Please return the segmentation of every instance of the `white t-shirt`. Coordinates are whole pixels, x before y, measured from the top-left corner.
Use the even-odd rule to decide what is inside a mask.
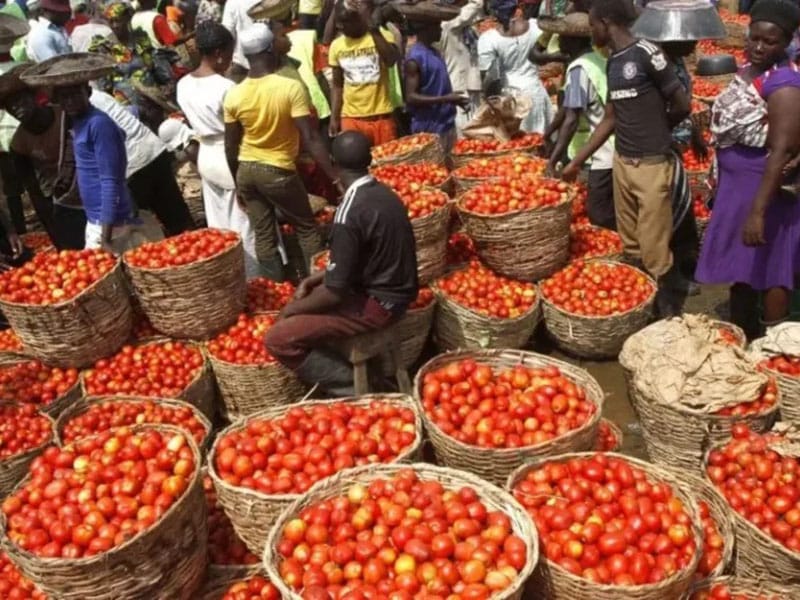
[[[247,11],[257,4],[260,0],[227,0],[223,10],[222,24],[231,32],[235,39],[235,45],[233,57],[233,62],[245,68],[249,69],[249,62],[244,55],[239,40],[239,33],[254,23],[253,19],[247,15]]]
[[[108,115],[126,135],[125,143],[128,160],[126,177],[129,177],[152,162],[167,149],[164,143],[136,117],[107,93],[93,89],[90,99],[91,104]]]
[[[196,135],[200,137],[218,136],[224,133],[223,110],[223,100],[228,90],[235,86],[234,82],[218,74],[202,77],[196,77],[190,74],[185,76],[178,82],[176,94],[178,104],[191,125]]]
[[[92,40],[96,36],[100,36],[104,38],[108,38],[113,35],[112,30],[107,25],[100,23],[95,23],[91,22],[75,27],[71,35],[71,43],[74,52],[88,52],[89,47]]]

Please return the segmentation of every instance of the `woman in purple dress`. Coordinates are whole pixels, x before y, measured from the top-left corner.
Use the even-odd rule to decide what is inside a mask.
[[[732,283],[730,294],[731,319],[745,330],[749,338],[757,336],[761,325],[770,325],[784,320],[788,314],[795,274],[800,272],[800,197],[782,190],[783,172],[800,149],[800,71],[788,58],[786,50],[800,22],[800,9],[789,0],[758,0],[751,12],[751,23],[746,50],[749,61],[714,103],[711,128],[715,138],[719,171],[716,198],[695,276],[703,283]],[[763,315],[757,313],[759,293],[762,299]]]

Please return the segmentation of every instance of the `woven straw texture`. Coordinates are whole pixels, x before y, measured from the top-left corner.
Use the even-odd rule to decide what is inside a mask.
[[[725,576],[706,580],[696,585],[692,590],[695,592],[706,590],[717,584],[722,584],[726,585],[732,594],[742,594],[749,598],[761,597],[758,595],[766,595],[765,600],[783,600],[800,598],[800,586],[796,585],[782,585],[779,583],[749,579],[737,576]]]
[[[572,202],[568,199],[557,205],[496,215],[484,215],[464,209],[460,200],[456,205],[460,217],[469,236],[474,240],[477,253],[486,265],[500,274],[520,280],[533,281],[549,276],[567,264],[569,257],[569,228]]]
[[[776,381],[780,394],[780,410],[781,420],[792,422],[800,422],[800,377],[795,377],[787,375],[775,370],[762,367],[762,370],[769,375]]]
[[[644,397],[634,386],[631,371],[623,369],[627,385],[628,394],[641,426],[642,434],[649,457],[656,464],[668,467],[673,466],[680,466],[692,472],[696,472],[701,468],[705,451],[712,445],[718,444],[730,437],[732,428],[735,423],[746,423],[753,431],[761,433],[770,429],[776,418],[782,394],[778,388],[776,405],[759,414],[738,416],[721,416],[697,413],[664,404]]]
[[[65,394],[58,398],[53,402],[47,405],[40,406],[40,411],[55,419],[64,411],[81,399],[82,395],[82,390],[79,379]]]
[[[6,497],[27,474],[29,465],[53,441],[52,439],[34,448],[30,449],[24,452],[16,454],[10,457],[0,460],[0,498]],[[47,413],[39,412],[51,422],[51,426],[55,427],[53,420]],[[11,404],[6,402],[6,405]]]
[[[525,462],[569,452],[592,450],[595,444],[604,400],[604,393],[595,379],[585,370],[565,362],[532,352],[505,350],[489,350],[480,352],[468,351],[458,351],[438,355],[421,367],[414,380],[414,396],[420,407],[428,436],[434,450],[438,464],[473,473],[495,484],[503,485],[511,472]],[[426,374],[463,359],[473,359],[479,363],[488,365],[495,369],[505,369],[520,365],[533,368],[556,366],[561,370],[562,374],[585,390],[587,399],[596,405],[595,413],[583,426],[555,439],[533,446],[505,449],[482,448],[460,442],[443,432],[424,411],[421,394]]]
[[[618,355],[626,339],[632,334],[646,326],[652,317],[652,309],[655,298],[656,284],[646,273],[639,271],[653,285],[653,292],[648,300],[627,312],[606,316],[586,316],[569,313],[555,305],[542,296],[544,322],[548,332],[562,350],[577,356],[587,358],[601,358],[614,357]],[[601,259],[597,261],[611,264],[622,264],[618,262]]]
[[[148,402],[152,402],[166,407],[190,409],[197,420],[202,423],[206,431],[205,436],[199,443],[195,440],[202,453],[207,447],[211,436],[212,424],[201,411],[189,403],[173,399],[144,397],[138,396],[88,396],[82,398],[77,402],[60,414],[54,425],[55,433],[55,442],[62,447],[64,443],[63,437],[64,429],[71,420],[87,412],[92,406],[110,402],[124,404],[142,404]],[[187,434],[192,435],[186,430]]]
[[[66,367],[83,367],[93,364],[96,360],[115,353],[129,337],[132,325],[132,310],[121,264],[119,263],[110,272],[76,296],[62,303],[49,305],[30,305],[13,303],[0,300],[0,309],[21,340],[28,354],[50,365]]]
[[[448,229],[451,213],[450,205],[446,204],[427,215],[412,220],[411,224],[416,244],[417,268],[419,284],[425,285],[442,275],[446,268],[446,257],[448,237]]]
[[[126,263],[126,267],[143,311],[155,328],[166,335],[175,338],[207,339],[228,328],[246,308],[246,286],[243,247],[240,238],[233,246],[214,256],[186,265],[157,269],[134,267]]]
[[[558,565],[543,558],[533,575],[528,590],[536,590],[536,597],[551,600],[619,600],[623,599],[638,600],[677,600],[689,589],[699,558],[699,552],[695,552],[692,562],[685,568],[656,584],[627,586],[606,585],[593,583],[570,573]],[[692,532],[697,548],[702,547],[702,534],[697,504],[693,496],[687,493],[681,485],[681,480],[674,477],[672,473],[649,463],[621,454],[606,453],[607,456],[619,458],[644,471],[650,480],[666,482],[671,485],[676,496],[681,499],[692,520]],[[565,462],[572,459],[592,457],[595,453],[568,453],[522,466],[509,476],[506,486],[509,490],[531,470],[540,466],[547,462]]]
[[[486,348],[521,348],[525,346],[532,335],[541,318],[540,298],[537,291],[536,301],[528,312],[517,318],[502,319],[480,314],[456,302],[434,284],[431,286],[437,299],[434,321],[434,335],[437,346],[443,350],[451,350],[460,348],[480,350]]]
[[[396,329],[400,334],[399,345],[400,367],[408,369],[415,363],[420,356],[427,340],[433,323],[436,301],[434,301],[425,307],[408,310],[404,316],[396,325]]]
[[[454,183],[456,193],[461,194],[483,183],[497,183],[501,179],[498,177],[459,177],[456,172],[452,172],[451,177]]]
[[[317,400],[295,403],[289,406],[274,407],[249,415],[247,419],[235,423],[220,432],[208,456],[208,472],[215,486],[218,501],[231,521],[237,534],[253,553],[260,555],[263,551],[268,532],[282,511],[298,498],[299,494],[267,494],[247,488],[232,485],[223,480],[216,471],[214,458],[219,441],[229,433],[243,429],[252,420],[281,418],[290,410],[296,408],[309,408],[325,404],[349,403],[358,406],[366,406],[376,400],[414,410],[416,417],[416,440],[392,462],[409,462],[417,459],[423,436],[422,421],[418,408],[409,396],[402,394],[372,394],[358,397],[327,400]]]
[[[736,22],[727,22],[723,22],[727,33],[727,37],[719,41],[719,45],[724,48],[744,48],[747,40],[747,26]]]
[[[426,162],[437,164],[444,164],[444,153],[438,135],[425,144],[415,146],[407,152],[384,158],[373,161],[373,166],[378,166],[394,164],[410,164]]]
[[[194,476],[182,497],[152,526],[123,544],[96,556],[78,559],[44,559],[23,550],[11,542],[4,532],[0,543],[2,548],[25,575],[50,597],[62,600],[192,600],[205,577],[207,558],[207,509],[200,478],[201,455],[191,437],[186,437],[194,455],[196,468]],[[134,431],[158,430],[167,433],[184,433],[179,428],[162,425],[140,425],[133,427]],[[5,533],[5,517],[0,515],[0,525]]]
[[[305,387],[291,370],[277,362],[260,365],[241,365],[223,361],[208,353],[209,357],[223,401],[223,412],[226,418],[232,422],[269,408],[282,406],[294,402],[305,394]]]
[[[34,87],[44,87],[74,85],[85,83],[101,78],[114,70],[116,62],[110,57],[102,54],[85,52],[54,56],[25,70],[21,78],[28,85]]]
[[[279,553],[277,547],[285,524],[304,509],[321,501],[344,494],[354,484],[369,485],[373,480],[392,477],[403,468],[412,468],[422,480],[437,481],[447,489],[455,491],[465,486],[472,487],[490,511],[501,511],[510,518],[513,532],[527,543],[527,563],[510,587],[492,596],[492,600],[519,600],[523,598],[524,585],[539,560],[538,534],[532,521],[522,506],[507,492],[468,473],[423,463],[416,463],[408,466],[398,465],[371,465],[343,471],[314,485],[307,493],[296,500],[282,513],[269,533],[266,547],[263,551],[264,566],[270,579],[278,588],[283,600],[302,600],[302,596],[287,587],[280,576],[278,569]]]
[[[461,167],[474,160],[481,159],[495,159],[514,154],[530,154],[535,155],[541,146],[540,144],[533,144],[531,146],[491,152],[477,153],[462,153],[464,154],[453,153],[451,156],[454,170]]]
[[[736,539],[735,566],[735,575],[754,580],[794,585],[800,585],[800,553],[793,552],[751,523],[728,505],[729,513],[734,522]],[[708,463],[708,452],[706,452],[702,466],[704,475],[710,486],[715,485],[708,478],[705,467]]]

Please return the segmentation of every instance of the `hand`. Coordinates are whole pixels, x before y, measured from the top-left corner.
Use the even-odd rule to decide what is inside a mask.
[[[283,307],[279,312],[277,316],[276,320],[280,320],[288,318],[294,315],[294,311],[290,309],[291,303]]]
[[[24,246],[19,236],[15,232],[11,232],[7,234],[7,240],[11,249],[12,254],[11,257],[13,259],[19,258],[24,251]]]
[[[340,120],[335,118],[331,116],[329,124],[329,136],[334,139],[341,131],[341,124]]]
[[[580,166],[574,163],[575,162],[571,162],[561,171],[561,177],[564,181],[569,182],[573,182],[578,176],[580,172]]]
[[[466,112],[470,108],[471,102],[469,97],[464,95],[458,94],[451,94],[446,97],[448,103],[454,104]]]
[[[550,178],[556,178],[559,174],[558,165],[552,162],[548,162],[548,163],[545,169],[545,177]]]
[[[746,246],[756,246],[765,244],[766,242],[764,235],[764,221],[763,214],[756,212],[751,212],[746,221],[743,230],[743,241]]]
[[[304,279],[298,286],[293,296],[293,300],[300,300],[308,296],[311,291],[311,289],[306,280]]]
[[[788,175],[797,168],[800,163],[800,154],[799,154],[793,158],[788,162],[787,162],[782,171],[782,175]]]

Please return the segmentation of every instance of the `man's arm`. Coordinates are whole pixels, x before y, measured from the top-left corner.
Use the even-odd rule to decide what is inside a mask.
[[[613,134],[615,125],[615,117],[613,104],[609,102],[605,107],[604,117],[598,125],[585,146],[579,150],[576,156],[562,172],[562,176],[566,179],[574,179],[582,166],[609,138]]]
[[[333,84],[331,90],[331,113],[329,127],[329,133],[331,137],[337,136],[341,130],[341,116],[343,101],[344,74],[340,66],[332,66]]]
[[[457,16],[450,20],[442,23],[442,29],[452,31],[464,29],[472,25],[477,19],[483,9],[483,3],[479,0],[469,0],[466,4],[462,6]]]
[[[238,171],[239,161],[238,159],[240,146],[243,136],[243,128],[240,122],[225,122],[225,140],[224,138],[226,160],[232,175],[235,181]]]
[[[673,64],[668,61],[662,51],[658,50],[649,55],[649,60],[645,63],[647,72],[659,90],[662,96],[668,103],[667,116],[671,127],[675,127],[691,113],[691,99],[687,91],[681,83]]]
[[[555,172],[555,168],[560,159],[565,155],[568,146],[578,128],[579,120],[581,113],[581,109],[565,108],[564,113],[563,121],[560,127],[557,139],[549,159],[548,168],[549,172]]]
[[[318,314],[328,312],[340,304],[344,298],[344,294],[337,290],[329,287],[323,284],[319,284],[312,288],[309,294],[301,299],[295,300],[285,306],[280,313],[279,318],[285,318],[300,314]]]
[[[338,185],[338,175],[330,160],[329,153],[316,128],[312,126],[311,120],[309,116],[293,117],[294,122],[302,137],[303,147],[307,150],[329,179]]]
[[[385,66],[390,67],[396,64],[400,58],[400,52],[398,47],[391,41],[386,39],[381,31],[380,26],[371,24],[369,31],[375,43],[376,49],[381,61]]]
[[[458,94],[450,94],[442,96],[432,96],[419,93],[420,79],[420,71],[417,62],[413,60],[407,60],[404,65],[406,101],[408,105],[417,106],[427,106],[445,104],[456,104],[465,109],[469,104],[469,98]]]
[[[95,122],[91,131],[95,152],[95,161],[99,172],[101,201],[100,216],[100,223],[102,227],[102,242],[107,244],[111,242],[112,229],[126,184],[126,170],[127,158],[123,135],[121,131],[110,118],[105,120]]]

